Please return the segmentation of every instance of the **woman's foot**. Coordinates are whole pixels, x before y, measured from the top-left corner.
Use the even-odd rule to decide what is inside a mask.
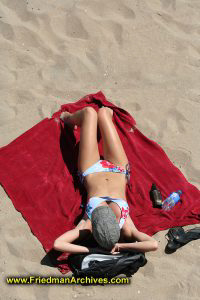
[[[84,118],[84,116],[86,116],[92,112],[93,113],[94,113],[94,109],[91,107],[86,107],[73,113],[70,113],[66,111],[61,113],[60,117],[64,122],[66,124],[70,126],[71,127],[75,127],[76,130],[77,126],[81,126]]]
[[[70,113],[66,111],[64,112],[62,112],[60,116],[60,120],[61,118],[64,122],[65,124],[67,121],[67,120],[71,114],[72,113]]]
[[[74,115],[66,111],[64,112],[62,112],[60,116],[60,120],[61,118],[65,124],[68,125],[69,125],[69,127],[73,129],[77,129],[77,125],[73,122],[72,117]]]

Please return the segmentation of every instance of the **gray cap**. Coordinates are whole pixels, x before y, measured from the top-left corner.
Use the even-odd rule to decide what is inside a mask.
[[[120,228],[115,215],[113,211],[110,207],[106,206],[97,206],[92,213],[92,219],[91,217],[92,227],[92,233],[95,239],[100,246],[110,251],[119,240],[120,236]]]

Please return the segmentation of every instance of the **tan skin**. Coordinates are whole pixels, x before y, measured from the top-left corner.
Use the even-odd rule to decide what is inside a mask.
[[[80,139],[78,163],[78,169],[82,172],[95,163],[100,159],[97,140],[97,125],[99,127],[103,141],[104,159],[109,161],[118,166],[124,167],[129,162],[114,124],[112,120],[113,116],[113,112],[110,108],[104,107],[99,109],[98,113],[91,107],[87,107],[72,114],[65,112],[60,115],[64,122],[74,129],[78,126],[80,126]],[[123,198],[126,202],[126,178],[124,174],[107,172],[100,172],[87,175],[84,180],[84,184],[87,191],[87,198],[95,196],[109,196],[115,198]],[[121,230],[120,239],[111,250],[113,254],[124,251],[136,251],[147,252],[157,250],[158,246],[158,242],[153,238],[137,230],[130,216],[128,216]],[[92,227],[90,219],[89,220],[86,213],[84,217],[74,229],[66,232],[56,239],[54,243],[54,249],[65,252],[72,253],[87,253],[91,250],[85,246],[75,245],[74,242],[81,238],[82,239],[86,239],[92,232]],[[116,216],[118,223],[122,212],[117,204],[113,202],[104,202],[99,205],[109,206],[113,211]]]

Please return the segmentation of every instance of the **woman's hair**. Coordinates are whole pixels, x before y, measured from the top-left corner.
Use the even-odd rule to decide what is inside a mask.
[[[120,228],[115,215],[111,208],[107,206],[99,206],[93,210],[91,221],[92,223],[92,232],[95,239],[100,246],[110,251],[119,240],[120,236]]]

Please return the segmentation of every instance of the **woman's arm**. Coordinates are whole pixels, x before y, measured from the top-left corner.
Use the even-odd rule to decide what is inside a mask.
[[[135,252],[136,251],[144,252],[155,251],[158,249],[158,242],[153,238],[148,235],[137,230],[130,217],[130,215],[126,220],[126,221],[122,229],[123,234],[125,238],[126,238],[130,241],[134,241],[135,242],[123,243],[117,243],[115,248],[112,249],[112,252],[127,250],[131,251],[131,250]]]
[[[90,251],[88,247],[73,244],[74,241],[78,239],[84,239],[90,235],[91,233],[91,224],[90,220],[81,220],[77,226],[73,229],[69,231],[68,231],[56,239],[54,242],[53,248],[56,250],[64,252],[73,253],[87,253]]]
[[[136,239],[140,240],[132,243],[119,243],[118,246],[118,250],[119,252],[125,250],[134,251],[145,252],[156,251],[158,248],[158,243],[156,240],[152,239],[150,240],[148,235],[145,234],[141,232],[138,231],[133,234],[133,237],[138,238]]]

